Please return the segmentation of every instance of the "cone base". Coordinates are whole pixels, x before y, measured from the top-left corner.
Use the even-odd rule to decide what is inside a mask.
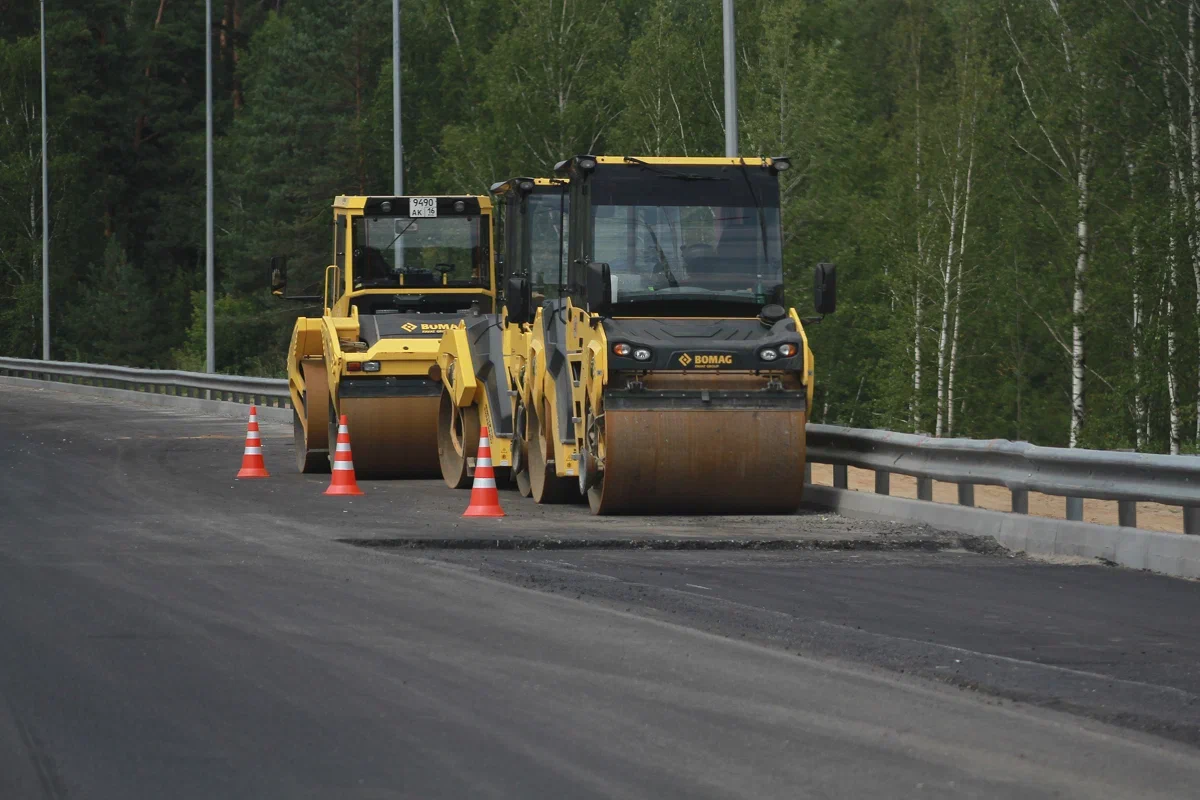
[[[271,476],[266,469],[258,468],[244,468],[236,475],[236,479],[252,479],[267,478]]]
[[[365,493],[355,485],[345,486],[340,486],[330,485],[323,494],[329,496],[363,496]]]
[[[494,518],[505,517],[506,515],[499,506],[481,506],[479,507],[470,507],[463,513],[462,517],[475,517]]]

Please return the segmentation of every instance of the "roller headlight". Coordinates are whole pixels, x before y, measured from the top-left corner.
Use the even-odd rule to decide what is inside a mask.
[[[615,355],[623,357],[628,357],[632,350],[631,346],[625,343],[618,343],[613,346],[613,351]]]
[[[392,209],[392,205],[390,201],[383,201],[381,204],[381,209],[385,214],[390,213]]]
[[[633,355],[634,359],[640,361],[648,361],[651,359],[652,355],[651,351],[646,348],[638,348],[634,350]]]
[[[370,373],[378,373],[381,369],[381,364],[377,361],[367,361],[362,363],[362,371]]]
[[[781,345],[777,348],[779,356],[786,358],[788,358],[796,355],[798,351],[796,344],[786,343]]]
[[[765,361],[773,361],[777,359],[780,354],[774,349],[769,348],[762,350],[759,354],[760,358]]]
[[[464,201],[459,200],[454,203],[453,208],[456,213],[463,213],[465,210],[465,205]]]

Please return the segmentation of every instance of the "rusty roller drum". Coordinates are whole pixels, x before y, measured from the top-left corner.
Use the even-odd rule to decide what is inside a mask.
[[[662,513],[785,514],[794,512],[801,502],[804,482],[806,414],[802,407],[789,409],[722,408],[674,409],[616,409],[604,407],[605,464],[602,479],[588,491],[589,503],[594,514]],[[761,388],[761,379],[748,382],[723,380],[724,388]],[[681,388],[702,388],[703,380],[671,381]]]
[[[348,416],[353,460],[357,477],[371,478],[440,477],[437,436],[438,424],[439,396],[424,397],[346,398],[341,400],[339,412]]]

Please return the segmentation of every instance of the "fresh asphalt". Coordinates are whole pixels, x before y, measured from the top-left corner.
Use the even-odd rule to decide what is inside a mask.
[[[263,425],[270,480],[236,483],[243,423],[0,384],[0,798],[788,797],[1189,797],[1200,783],[1198,584],[1105,567],[1034,563],[931,531],[810,514],[787,518],[590,518],[584,507],[540,507],[506,492],[504,521],[463,522],[466,495],[432,482],[364,482],[365,498],[323,498],[325,478],[294,473],[289,427]]]

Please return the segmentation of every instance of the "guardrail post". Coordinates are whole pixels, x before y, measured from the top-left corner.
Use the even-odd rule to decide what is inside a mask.
[[[1200,535],[1200,507],[1183,507],[1184,529],[1184,533],[1190,535]]]
[[[1083,498],[1066,497],[1066,519],[1072,521],[1083,521]]]
[[[1137,505],[1136,501],[1122,500],[1118,502],[1118,524],[1123,527],[1137,528]]]
[[[975,505],[975,501],[974,484],[968,483],[957,483],[958,504],[963,506],[972,507]]]
[[[890,495],[890,472],[883,470],[876,470],[874,475],[875,481],[875,494]]]
[[[933,498],[933,480],[930,478],[917,478],[917,499],[923,501],[932,502]]]
[[[1029,494],[1027,490],[1015,489],[1011,491],[1011,507],[1012,513],[1025,514],[1029,514]]]
[[[845,465],[835,464],[833,467],[833,484],[835,488],[844,489],[848,489],[848,467]]]

